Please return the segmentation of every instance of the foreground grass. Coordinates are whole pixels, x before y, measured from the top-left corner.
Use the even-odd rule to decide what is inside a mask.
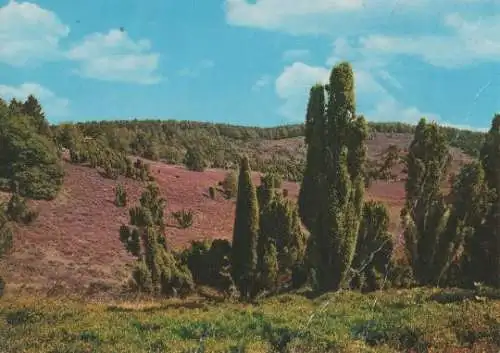
[[[50,353],[117,352],[129,353],[152,352],[196,352],[201,337],[205,335],[205,352],[238,352],[237,347],[246,344],[246,352],[271,352],[270,336],[274,336],[275,346],[279,345],[276,338],[295,337],[288,346],[298,352],[499,352],[500,347],[500,300],[484,298],[479,300],[470,293],[455,291],[446,292],[426,289],[391,291],[369,295],[354,293],[329,294],[313,300],[297,295],[284,295],[263,301],[256,305],[233,304],[229,303],[217,304],[195,299],[182,301],[103,303],[87,303],[75,300],[20,298],[7,297],[0,300],[0,352]]]

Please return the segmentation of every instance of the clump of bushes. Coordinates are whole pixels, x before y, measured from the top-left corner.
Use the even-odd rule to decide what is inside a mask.
[[[179,262],[173,252],[168,249],[164,234],[165,230],[164,211],[166,200],[161,197],[157,184],[149,184],[141,196],[139,205],[129,209],[130,218],[129,225],[122,225],[119,232],[120,240],[128,252],[136,258],[135,268],[132,273],[132,288],[139,291],[166,296],[183,296],[191,292],[193,288],[192,276],[187,267]]]
[[[154,177],[151,173],[149,164],[137,158],[135,162],[131,161],[126,154],[104,146],[101,142],[91,139],[86,139],[82,138],[73,143],[70,152],[70,161],[74,164],[87,164],[92,168],[101,168],[100,173],[103,177],[116,180],[120,174],[131,179],[143,181],[154,181]]]
[[[193,211],[189,210],[182,210],[173,212],[172,211],[172,215],[180,228],[185,229],[191,227],[193,223],[194,214]]]

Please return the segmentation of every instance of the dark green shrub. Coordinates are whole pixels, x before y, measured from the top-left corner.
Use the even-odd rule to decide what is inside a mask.
[[[231,171],[226,174],[226,175],[224,179],[221,183],[222,188],[225,196],[227,199],[231,199],[235,197],[236,197],[238,189],[238,176],[236,172],[235,171]]]
[[[21,196],[36,199],[43,199],[50,200],[55,198],[63,183],[64,171],[58,148],[52,140],[41,127],[46,124],[39,107],[30,103],[31,108],[26,111],[38,115],[37,118],[25,115],[20,107],[19,102],[15,103],[11,102],[12,108],[7,111],[0,111],[0,178],[9,180],[10,186],[17,185],[17,191]]]
[[[108,163],[105,163],[104,170],[102,174],[104,177],[109,179],[116,180],[118,179],[119,173],[118,175],[118,170],[114,168],[113,167],[110,162],[106,162]]]
[[[388,280],[391,286],[395,288],[409,288],[413,287],[416,283],[413,275],[413,271],[411,266],[401,260],[392,260],[388,270]]]
[[[30,210],[27,204],[27,200],[16,193],[13,193],[7,205],[6,214],[9,219],[15,222],[25,224],[30,224],[35,221],[38,216],[38,211]]]
[[[209,286],[222,292],[227,292],[233,284],[230,274],[229,267],[229,258],[231,251],[231,245],[228,240],[216,239],[214,240],[192,241],[191,246],[183,251],[180,256],[182,263],[187,265],[192,274],[196,284]]]
[[[115,189],[115,205],[118,207],[125,207],[127,204],[127,194],[126,190],[122,184],[118,184]]]
[[[190,148],[188,148],[184,158],[184,163],[187,169],[193,171],[202,172],[207,166],[202,154],[198,149]]]
[[[191,227],[193,223],[194,214],[193,211],[189,210],[179,210],[181,211],[172,212],[172,215],[176,221],[179,226],[183,229],[185,229]]]
[[[77,164],[81,162],[81,157],[79,152],[74,150],[70,150],[70,162],[74,164]]]
[[[361,289],[363,291],[372,291],[380,289],[384,283],[385,273],[390,263],[394,246],[392,239],[392,234],[388,233],[388,228],[390,219],[388,211],[383,203],[376,201],[368,201],[364,203],[362,218],[358,234],[358,238],[355,255],[352,262],[351,283],[351,288]]]
[[[151,293],[153,289],[151,274],[147,266],[144,262],[145,261],[137,261],[132,272],[133,283],[135,284],[135,289],[140,292]]]
[[[291,285],[293,289],[298,289],[302,287],[307,284],[308,276],[308,270],[307,266],[303,263],[295,263],[292,268],[292,272]]]

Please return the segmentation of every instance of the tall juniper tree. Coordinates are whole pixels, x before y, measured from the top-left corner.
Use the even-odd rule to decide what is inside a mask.
[[[441,256],[439,248],[444,249],[448,244],[444,243],[450,215],[450,210],[441,189],[442,185],[447,179],[447,173],[451,160],[445,136],[436,123],[427,123],[425,119],[421,119],[416,127],[414,139],[411,144],[406,159],[406,167],[409,175],[405,184],[406,200],[401,215],[403,223],[406,251],[415,276],[418,282],[423,285],[434,283],[440,271],[437,266]]]
[[[317,84],[311,88],[307,111],[305,129],[305,142],[307,145],[306,165],[299,193],[298,202],[299,212],[302,222],[309,231],[312,233],[318,210],[318,191],[319,175],[322,171],[324,164],[324,141],[326,124],[325,107],[325,91],[324,86]]]
[[[259,231],[259,209],[256,191],[251,178],[251,173],[248,156],[242,156],[240,163],[240,167],[238,181],[238,188],[236,204],[236,211],[233,232],[231,263],[232,277],[234,282],[240,293],[242,299],[246,300],[250,299],[255,282],[257,259],[257,246]]]
[[[314,268],[319,291],[338,290],[345,283],[355,252],[363,205],[364,183],[364,165],[366,161],[366,150],[365,141],[368,135],[366,120],[361,116],[356,116],[354,82],[354,75],[351,65],[345,61],[333,66],[328,87],[328,100],[326,116],[326,128],[313,137],[323,142],[324,152],[319,161],[324,167],[324,171],[317,174],[319,181],[318,190],[314,193],[317,199],[318,210],[317,217],[313,224],[312,243],[316,250],[312,252]]]
[[[480,159],[484,169],[486,182],[493,194],[493,198],[490,211],[486,217],[485,224],[480,233],[489,252],[485,254],[485,259],[489,266],[488,272],[490,275],[484,280],[494,286],[500,287],[500,114],[496,114],[492,121],[491,127],[486,136],[486,140],[480,154]]]

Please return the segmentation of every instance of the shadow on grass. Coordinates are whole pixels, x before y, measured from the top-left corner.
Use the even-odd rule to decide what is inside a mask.
[[[422,332],[416,328],[406,327],[397,324],[393,324],[386,322],[381,322],[370,320],[367,320],[355,322],[351,330],[353,338],[362,340],[368,345],[372,347],[385,344],[399,350],[422,352],[428,352],[430,346],[429,342],[426,341]]]
[[[480,290],[464,289],[444,289],[430,296],[430,301],[435,301],[441,304],[457,303],[469,300],[482,301],[487,299],[492,300],[500,300],[500,290],[492,288],[481,288]]]

